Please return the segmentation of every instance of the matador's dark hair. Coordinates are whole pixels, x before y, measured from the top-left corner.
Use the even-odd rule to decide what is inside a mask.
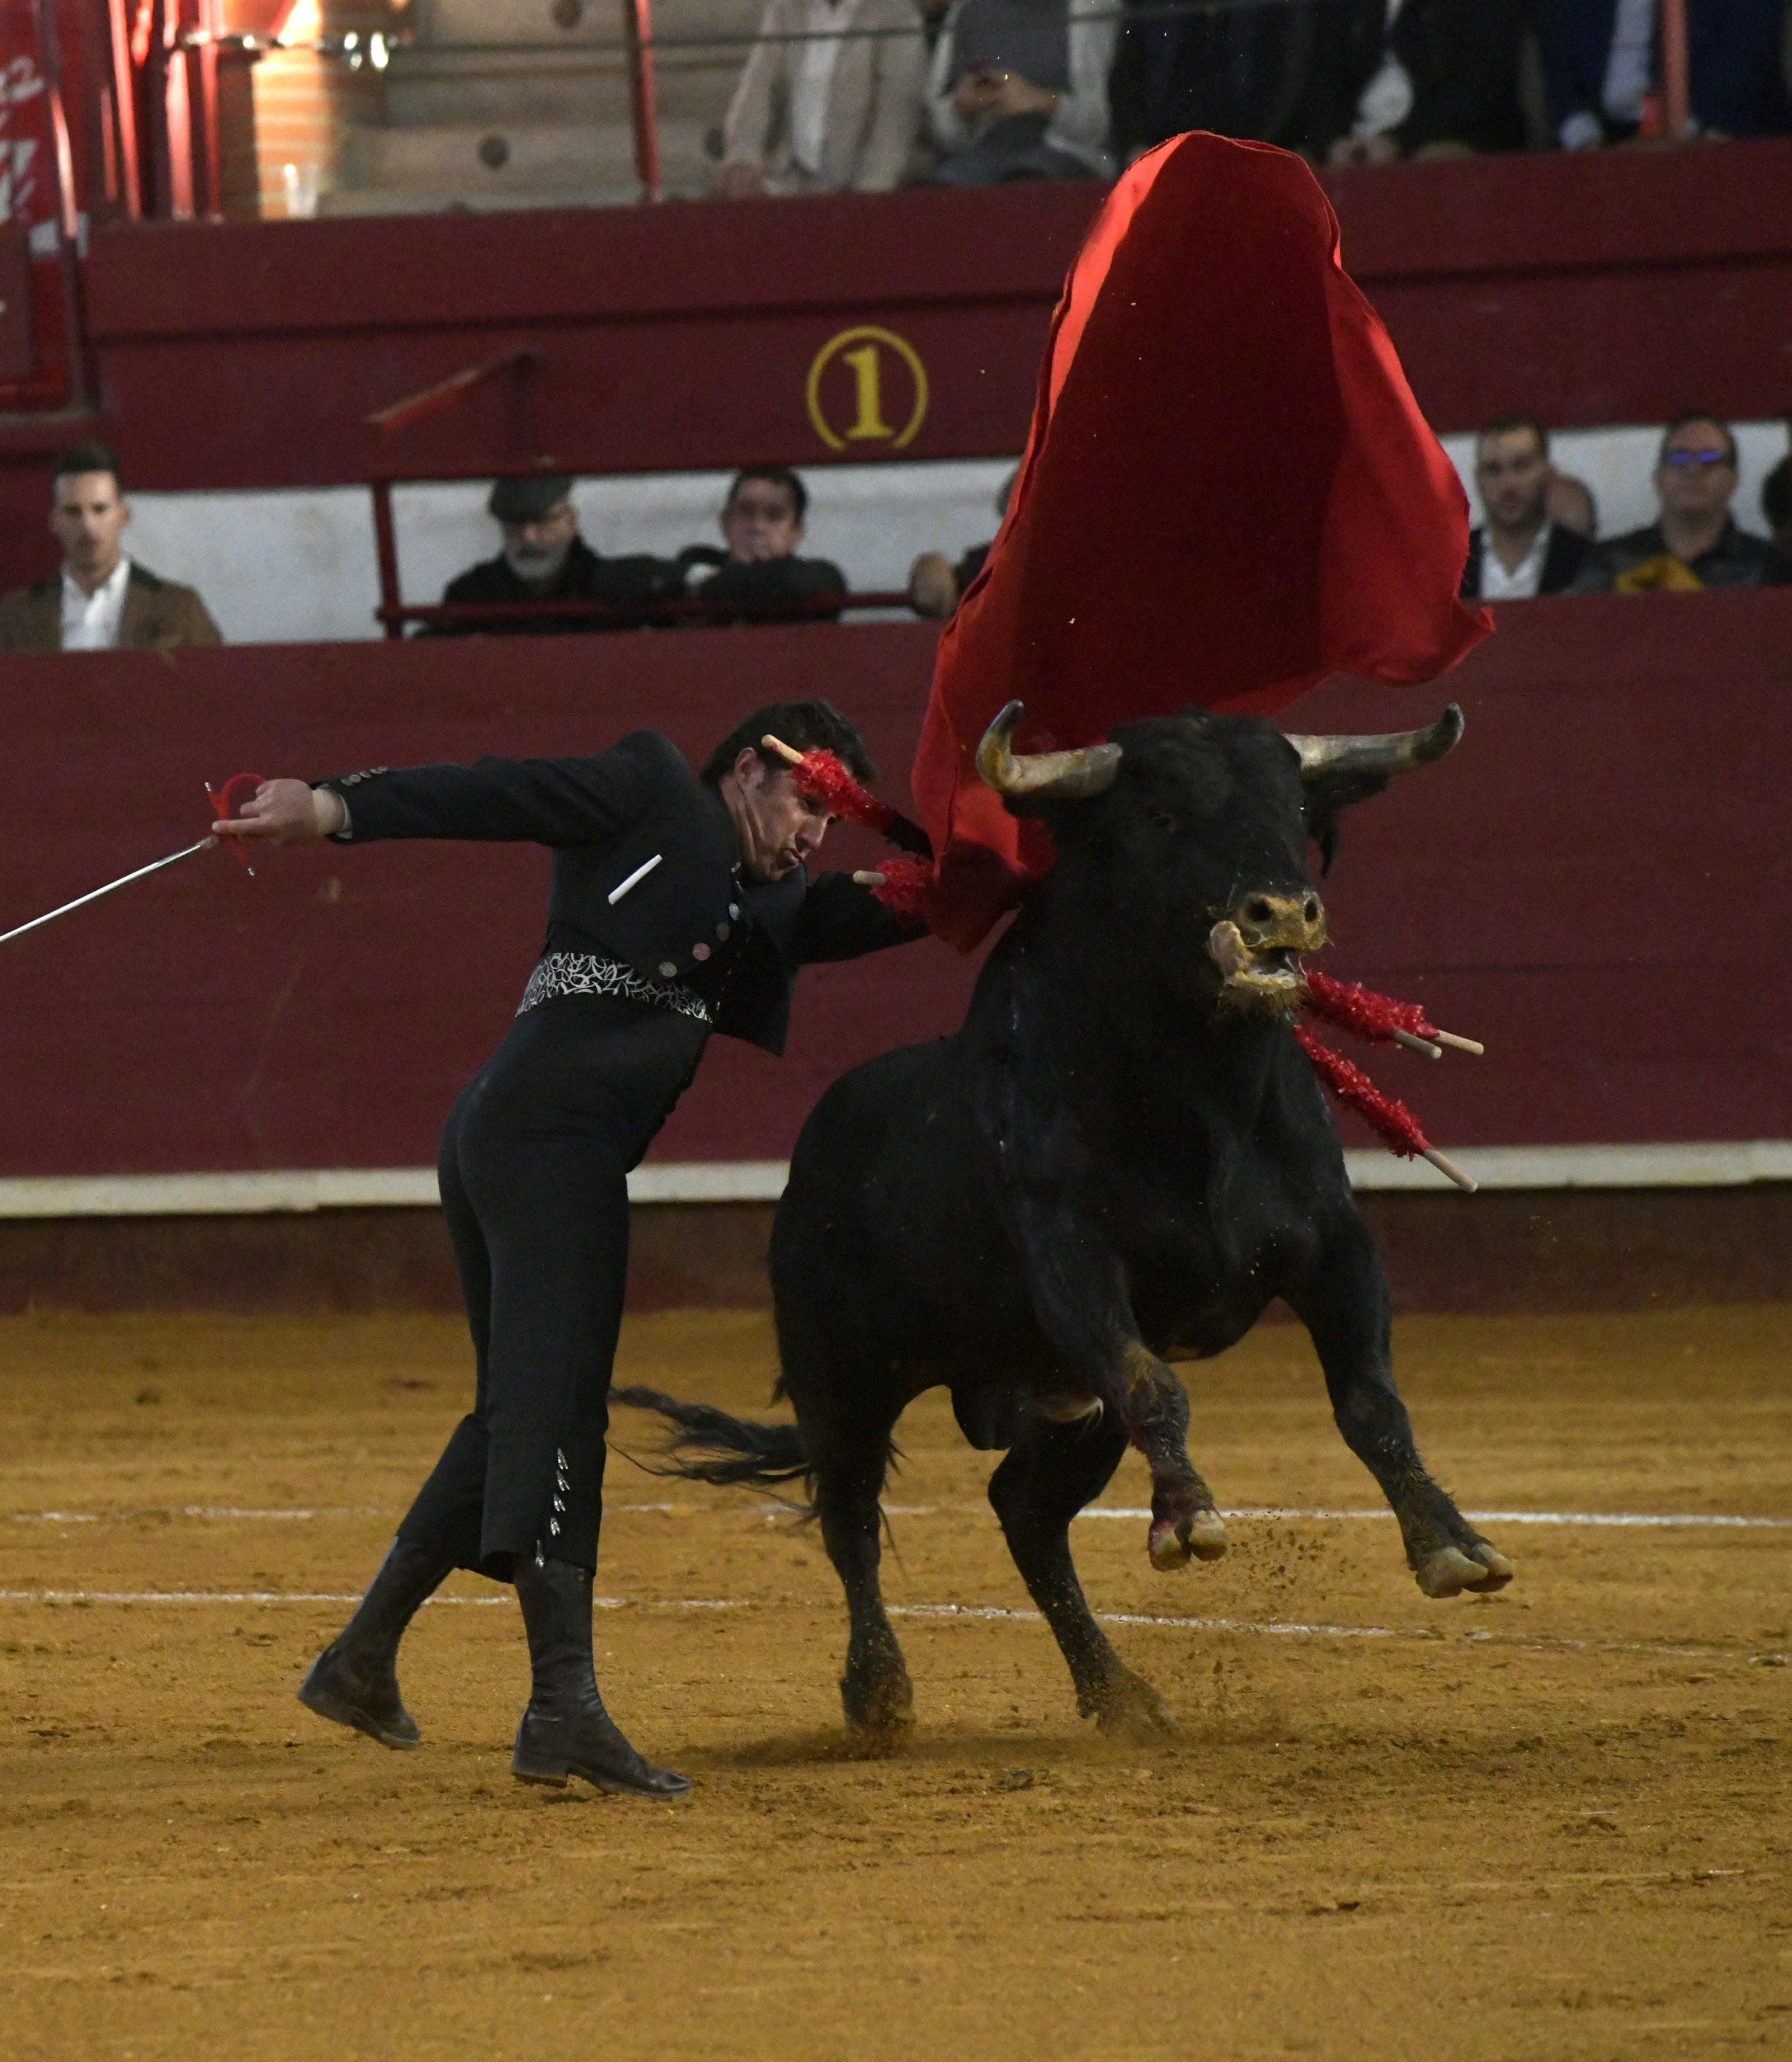
[[[778,703],[763,706],[743,720],[716,748],[701,769],[701,780],[715,785],[732,769],[742,749],[749,748],[760,753],[760,740],[768,732],[799,751],[818,749],[830,751],[862,784],[876,778],[876,766],[858,728],[828,702],[819,699]]]

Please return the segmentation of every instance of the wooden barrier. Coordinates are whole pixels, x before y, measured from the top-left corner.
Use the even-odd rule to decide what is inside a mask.
[[[1792,591],[1519,604],[1449,683],[1399,692],[1331,682],[1289,714],[1296,728],[1377,728],[1427,719],[1448,693],[1466,708],[1468,737],[1453,758],[1351,813],[1332,881],[1330,970],[1424,1001],[1437,1021],[1486,1041],[1488,1058],[1437,1065],[1380,1052],[1372,1063],[1445,1145],[1792,1138],[1792,966],[1779,934],[1792,884],[1784,795],[1792,693]],[[0,968],[0,1176],[425,1165],[454,1094],[503,1033],[539,944],[547,860],[538,849],[399,844],[278,853],[255,880],[218,852],[6,947]],[[927,691],[932,631],[899,625],[671,632],[615,637],[80,655],[8,660],[0,676],[0,929],[188,840],[206,820],[202,783],[242,770],[313,775],[423,760],[591,750],[643,724],[700,753],[757,700],[825,692],[864,721],[897,800]],[[932,941],[868,961],[804,974],[790,1053],[782,1062],[724,1039],[663,1133],[654,1157],[682,1161],[781,1159],[820,1089],[843,1067],[891,1044],[940,1033],[958,1021],[974,969]],[[839,832],[838,857],[863,859],[863,833]]]

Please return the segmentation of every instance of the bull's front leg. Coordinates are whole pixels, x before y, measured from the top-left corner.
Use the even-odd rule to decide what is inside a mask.
[[[1408,1413],[1396,1387],[1391,1363],[1391,1319],[1384,1271],[1368,1229],[1353,1210],[1331,1231],[1307,1278],[1286,1292],[1286,1298],[1309,1331],[1321,1364],[1337,1423],[1349,1446],[1374,1475],[1399,1523],[1409,1563],[1422,1591],[1435,1598],[1501,1589],[1513,1578],[1513,1564],[1468,1523],[1451,1498],[1425,1470],[1414,1443]]]
[[[1147,1547],[1153,1566],[1165,1571],[1223,1555],[1229,1543],[1212,1494],[1186,1453],[1190,1406],[1185,1389],[1173,1370],[1144,1344],[1129,1298],[1121,1262],[1097,1232],[1061,1208],[1021,1201],[1016,1209],[1016,1226],[1036,1316],[1067,1374],[1114,1415],[1149,1466],[1152,1481],[1152,1515]]]

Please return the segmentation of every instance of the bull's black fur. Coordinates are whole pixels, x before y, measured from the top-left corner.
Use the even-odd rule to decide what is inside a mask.
[[[1309,1326],[1343,1436],[1377,1478],[1400,1521],[1409,1562],[1430,1594],[1499,1586],[1511,1572],[1424,1470],[1391,1375],[1388,1297],[1377,1254],[1353,1201],[1321,1089],[1284,1018],[1226,1005],[1207,938],[1223,917],[1313,942],[1318,921],[1305,845],[1331,851],[1338,808],[1385,783],[1361,773],[1304,780],[1294,750],[1258,718],[1187,716],[1124,726],[1118,778],[1099,796],[1027,803],[1052,832],[1059,861],[989,956],[962,1029],[941,1041],[895,1050],[849,1072],[824,1094],[802,1132],[775,1225],[771,1258],[784,1394],[796,1408],[796,1433],[641,1395],[680,1426],[681,1472],[704,1481],[785,1482],[804,1472],[852,1618],[843,1693],[852,1723],[888,1729],[908,1715],[909,1679],[878,1591],[879,1503],[898,1414],[918,1392],[943,1383],[974,1443],[1007,1450],[988,1490],[1018,1567],[1065,1651],[1083,1710],[1112,1721],[1165,1721],[1154,1691],[1123,1667],[1084,1603],[1068,1549],[1068,1521],[1105,1486],[1129,1441],[1148,1458],[1153,1479],[1153,1558],[1161,1565],[1223,1551],[1225,1533],[1185,1450],[1189,1399],[1165,1360],[1210,1357],[1235,1342],[1279,1295]]]

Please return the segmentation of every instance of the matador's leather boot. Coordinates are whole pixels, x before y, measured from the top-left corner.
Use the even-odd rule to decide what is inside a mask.
[[[451,1571],[454,1563],[401,1538],[396,1539],[348,1625],[316,1659],[297,1694],[300,1702],[325,1719],[356,1728],[390,1748],[408,1748],[420,1743],[420,1731],[402,1702],[395,1672],[396,1655],[402,1636],[416,1611]]]
[[[516,1555],[513,1574],[526,1628],[532,1668],[532,1695],[519,1725],[512,1767],[519,1779],[561,1786],[575,1775],[607,1791],[660,1799],[684,1795],[692,1787],[688,1777],[653,1767],[635,1751],[607,1713],[595,1679],[592,1643],[592,1574],[566,1562]]]

